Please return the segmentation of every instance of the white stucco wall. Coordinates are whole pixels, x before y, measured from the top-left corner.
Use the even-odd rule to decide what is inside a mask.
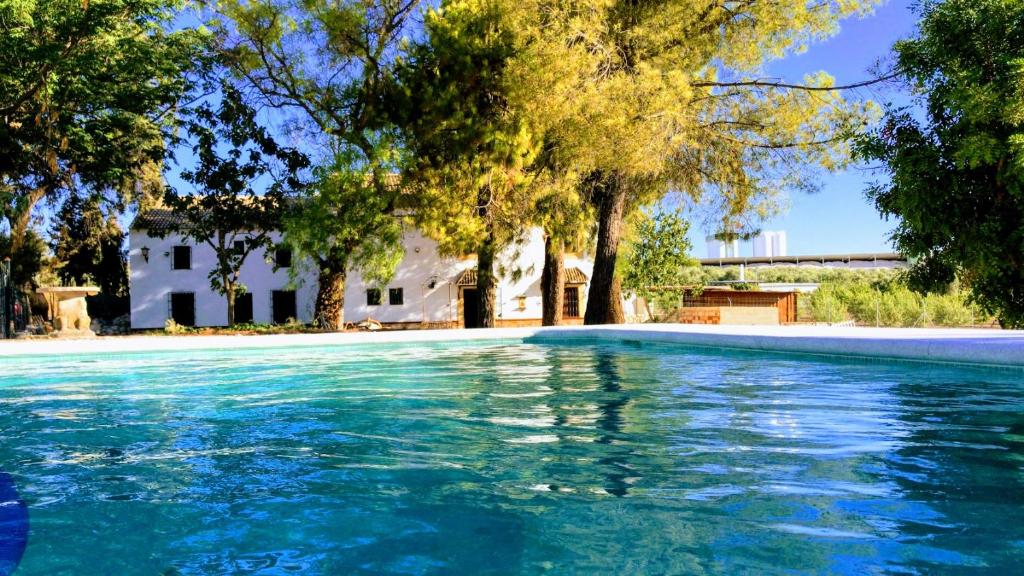
[[[169,297],[172,292],[195,292],[196,326],[222,326],[227,324],[227,310],[226,297],[211,290],[208,274],[215,264],[215,252],[211,247],[182,239],[179,235],[170,235],[165,238],[150,237],[145,231],[132,230],[129,240],[131,323],[134,329],[163,328],[169,316]],[[271,293],[275,290],[296,289],[298,321],[311,322],[316,291],[315,278],[292,284],[287,269],[273,270],[273,265],[262,251],[255,251],[249,255],[242,267],[240,280],[253,297],[253,320],[257,323],[271,323]],[[172,252],[175,245],[188,245],[192,247],[192,268],[188,270],[173,270],[172,265]],[[144,261],[141,248],[149,247],[149,262]],[[279,235],[273,236],[275,242],[280,239]]]
[[[381,305],[367,306],[366,285],[357,270],[349,272],[345,296],[345,321],[355,323],[371,318],[384,323],[411,322],[454,322],[458,320],[459,296],[458,277],[465,270],[476,266],[476,257],[462,258],[440,257],[435,242],[423,236],[418,230],[411,228],[405,234],[404,244],[406,256],[399,265],[392,281],[381,288]],[[162,328],[169,315],[169,295],[173,292],[194,292],[196,296],[196,325],[201,326],[222,326],[227,324],[226,299],[210,288],[208,274],[215,261],[213,249],[205,245],[192,246],[192,270],[172,270],[172,246],[189,244],[176,235],[162,239],[149,236],[145,231],[133,230],[130,235],[130,279],[132,328]],[[544,252],[543,232],[538,228],[531,231],[521,244],[509,248],[499,255],[498,316],[499,320],[538,320],[543,316],[540,284]],[[273,271],[273,265],[263,253],[252,253],[242,267],[241,279],[253,296],[254,322],[265,323],[271,322],[271,294],[273,290],[296,289],[299,321],[312,321],[317,286],[314,268],[307,263],[294,262],[300,272],[296,281],[291,281],[287,270]],[[580,268],[589,279],[593,264],[590,259],[567,255],[564,266]],[[403,288],[403,305],[390,305],[389,288]],[[634,316],[640,312],[636,301],[627,300],[626,316]],[[580,292],[580,314],[585,310],[587,285]],[[150,249],[149,263],[144,262],[141,252],[143,245]],[[526,296],[525,309],[520,310],[518,298]],[[428,287],[432,278],[435,282],[434,288]],[[515,280],[514,270],[521,272]]]

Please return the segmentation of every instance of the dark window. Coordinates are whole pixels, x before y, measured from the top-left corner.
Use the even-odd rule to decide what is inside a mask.
[[[292,253],[291,249],[285,248],[278,248],[275,253],[275,263],[278,268],[289,268],[292,264]]]
[[[482,327],[481,318],[479,310],[479,297],[477,289],[464,289],[463,294],[463,319],[465,328],[478,328]]]
[[[389,291],[389,305],[404,305],[404,293],[403,288],[390,288]]]
[[[580,316],[579,301],[579,289],[575,286],[570,287],[566,287],[564,291],[563,308],[563,317],[576,318]]]
[[[367,306],[377,306],[381,304],[381,290],[376,288],[370,288],[372,289],[367,289],[366,294]]]
[[[236,295],[235,302],[235,323],[253,323],[253,300],[251,291],[240,295]]]
[[[272,292],[272,321],[276,324],[283,324],[291,320],[297,319],[297,314],[296,293],[292,290],[276,290]]]
[[[235,253],[239,254],[243,254],[245,251],[245,240],[234,240],[233,246]]]
[[[171,293],[170,298],[170,307],[169,316],[175,323],[181,326],[195,326],[195,294],[191,292],[185,293]]]
[[[192,268],[191,263],[191,258],[192,252],[190,246],[173,246],[173,260],[172,264],[174,270],[188,270]]]

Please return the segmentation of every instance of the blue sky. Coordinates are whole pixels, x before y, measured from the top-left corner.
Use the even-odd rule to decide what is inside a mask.
[[[814,194],[790,193],[788,211],[768,223],[763,230],[786,230],[789,255],[893,251],[886,237],[896,223],[883,221],[863,193],[868,184],[881,178],[862,166],[852,168],[840,173],[823,175],[821,191]],[[837,84],[845,84],[867,79],[877,61],[888,56],[895,41],[913,35],[917,18],[909,9],[914,0],[891,0],[876,9],[873,15],[842,21],[840,33],[827,41],[813,46],[805,53],[776,62],[767,70],[770,76],[800,81],[807,72],[823,70],[835,77]],[[890,87],[857,92],[859,96],[881,103],[889,101],[908,104],[909,98]],[[705,230],[691,230],[694,256],[706,257]],[[752,255],[751,242],[741,242],[741,255]]]

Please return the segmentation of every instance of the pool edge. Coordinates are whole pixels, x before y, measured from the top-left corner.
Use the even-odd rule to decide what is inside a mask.
[[[480,342],[499,340],[520,340],[541,343],[554,343],[570,340],[625,341],[634,340],[715,349],[733,349],[886,360],[899,360],[977,366],[1024,368],[1024,331],[972,329],[923,329],[845,328],[817,326],[707,326],[658,324],[654,325],[626,325],[508,328],[469,330],[423,330],[345,333],[244,336],[140,336],[68,340],[24,340],[0,341],[0,357],[39,357],[90,354],[281,348],[403,343]]]

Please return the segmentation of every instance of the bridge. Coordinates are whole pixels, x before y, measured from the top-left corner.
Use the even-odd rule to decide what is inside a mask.
[[[712,258],[700,259],[700,265],[707,267],[727,267],[732,266],[755,267],[789,267],[796,266],[850,268],[906,268],[909,264],[908,258],[903,255],[895,253],[852,253],[850,254],[835,254],[792,256],[734,257]]]

